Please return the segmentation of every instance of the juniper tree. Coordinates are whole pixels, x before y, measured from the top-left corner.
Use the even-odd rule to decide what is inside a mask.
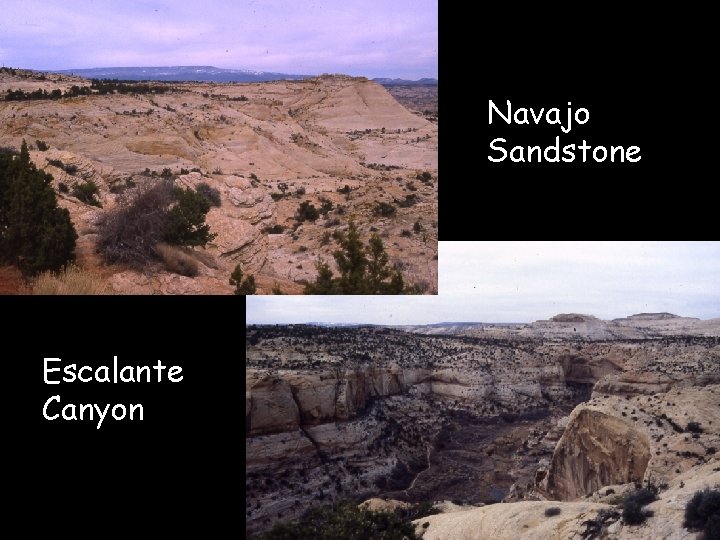
[[[406,287],[401,272],[390,267],[389,258],[379,235],[373,233],[366,247],[361,240],[359,233],[354,223],[350,222],[347,233],[339,235],[338,241],[341,249],[335,251],[333,255],[340,272],[340,277],[334,277],[328,264],[320,259],[316,265],[318,276],[315,282],[307,284],[305,288],[305,294],[413,294],[417,292],[414,288]]]
[[[0,259],[8,263],[17,264],[23,273],[32,275],[45,270],[57,271],[74,259],[75,243],[77,236],[68,211],[58,207],[55,192],[52,186],[52,176],[36,168],[30,160],[27,144],[23,141],[19,155],[7,154],[0,155]]]

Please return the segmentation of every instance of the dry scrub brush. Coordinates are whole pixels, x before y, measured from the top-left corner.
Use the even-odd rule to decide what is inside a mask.
[[[143,267],[156,257],[155,245],[163,240],[166,224],[166,209],[173,201],[173,186],[170,181],[162,180],[155,183],[138,187],[137,191],[121,198],[118,209],[105,215],[100,225],[100,232],[97,248],[107,262],[127,264],[135,268]]]
[[[189,277],[195,277],[198,273],[198,262],[181,248],[165,244],[156,244],[155,251],[163,262],[167,270],[174,273]]]
[[[47,271],[41,274],[31,282],[28,293],[34,295],[98,295],[113,294],[108,285],[97,276],[92,273],[73,264],[71,264],[62,271],[55,273]]]

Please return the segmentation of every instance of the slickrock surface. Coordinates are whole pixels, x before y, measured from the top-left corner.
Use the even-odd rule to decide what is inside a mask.
[[[513,540],[518,538],[529,540],[563,540],[582,537],[587,528],[586,521],[596,519],[599,510],[617,510],[616,506],[588,501],[567,502],[547,501],[503,503],[465,511],[427,516],[414,521],[417,533],[422,535],[423,540],[478,539],[495,538],[499,540]],[[642,525],[633,526],[624,524],[619,517],[607,524],[599,537],[623,540],[681,540],[698,538],[698,534],[682,527],[684,511],[687,503],[697,491],[710,487],[720,488],[720,469],[716,460],[678,475],[665,490],[660,491],[658,500],[649,504],[644,508],[654,513]],[[547,518],[543,512],[548,508],[560,508],[560,514]]]
[[[317,257],[325,259],[335,271],[333,232],[344,230],[352,219],[366,242],[373,231],[381,235],[392,264],[402,268],[407,282],[418,285],[429,294],[437,291],[437,125],[401,106],[382,86],[362,78],[326,76],[308,80],[247,84],[172,84],[173,90],[162,94],[125,94],[81,96],[56,100],[0,101],[0,146],[19,148],[24,138],[30,146],[40,139],[51,147],[46,152],[31,151],[31,158],[38,167],[52,173],[56,190],[61,182],[69,186],[81,180],[93,180],[100,188],[102,210],[82,203],[67,193],[58,193],[61,206],[69,210],[79,236],[78,255],[80,264],[100,272],[118,293],[200,294],[232,292],[228,277],[238,262],[246,273],[254,273],[261,293],[269,294],[276,284],[283,292],[294,294],[302,291],[301,280],[315,280]],[[115,207],[123,192],[131,193],[135,185],[156,181],[163,168],[173,171],[176,185],[191,187],[203,182],[220,191],[221,207],[212,209],[206,218],[217,238],[204,249],[197,249],[201,275],[193,279],[171,274],[159,264],[142,272],[114,266],[99,268],[100,260],[94,253],[98,222],[103,213]],[[89,85],[89,80],[51,75],[40,81],[23,71],[15,75],[0,72],[0,99],[9,90],[66,90],[73,85]],[[307,200],[320,209],[323,199],[332,203],[334,209],[316,221],[299,224],[294,217],[300,203]],[[395,216],[379,217],[373,211],[379,202],[396,205]],[[51,159],[78,167],[73,176],[48,163]],[[426,172],[431,176],[427,182],[417,178]],[[181,169],[200,172],[179,175]]]

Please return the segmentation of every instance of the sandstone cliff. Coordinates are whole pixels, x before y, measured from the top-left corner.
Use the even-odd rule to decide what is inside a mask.
[[[308,507],[338,498],[385,496],[414,502],[442,497],[466,504],[549,499],[574,500],[607,505],[608,499],[598,495],[611,486],[620,494],[634,480],[671,484],[679,477],[715,460],[714,448],[720,447],[719,386],[720,345],[715,338],[685,337],[638,341],[565,342],[425,335],[383,328],[328,328],[298,325],[291,327],[248,327],[246,339],[246,451],[248,532],[262,530],[272,519],[297,517]],[[573,524],[592,518],[596,512],[584,507],[557,530],[575,530]],[[538,524],[538,535],[554,529]]]

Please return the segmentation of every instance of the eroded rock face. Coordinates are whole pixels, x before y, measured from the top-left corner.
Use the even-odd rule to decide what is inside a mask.
[[[249,387],[246,391],[246,434],[261,434],[278,430],[285,431],[293,431],[298,429],[300,421],[299,411],[288,382],[282,379],[270,376],[261,376],[251,381],[248,381]]]
[[[562,355],[558,358],[562,365],[566,382],[570,382],[584,384],[593,384],[605,375],[616,372],[620,369],[617,365],[607,358],[600,358],[596,359],[573,355]]]
[[[252,405],[246,413],[246,419],[249,426],[248,434],[263,434],[294,430],[300,425],[314,425],[352,418],[365,408],[369,399],[399,394],[407,390],[402,370],[390,367],[381,369],[369,368],[365,370],[330,370],[319,373],[301,373],[285,374],[282,379],[268,376],[256,371],[248,372],[246,393]]]
[[[612,374],[599,381],[592,390],[597,393],[621,395],[635,395],[640,394],[651,395],[668,391],[672,387],[674,382],[672,378],[663,374],[641,373],[625,373],[621,374]]]
[[[247,531],[265,530],[273,520],[297,518],[309,507],[350,495],[360,497],[386,496],[417,501],[446,497],[472,504],[540,498],[574,498],[612,486],[620,494],[619,484],[632,489],[631,481],[652,478],[657,484],[669,483],[703,463],[716,459],[712,449],[720,448],[720,386],[705,383],[716,376],[720,350],[716,340],[708,338],[572,343],[549,341],[528,342],[431,336],[377,328],[342,329],[298,325],[291,327],[248,327],[246,335],[246,372],[249,381],[273,373],[289,385],[276,388],[278,403],[294,397],[300,418],[299,429],[291,422],[253,422],[253,387],[247,387],[246,416],[252,427],[262,426],[260,433],[246,437]],[[463,533],[477,530],[480,538],[517,538],[534,529],[538,538],[564,538],[577,533],[582,522],[595,516],[590,508],[571,513],[572,503],[550,501],[545,506],[563,505],[563,514],[550,522],[539,505],[537,515],[513,517],[525,507],[508,508],[507,524],[517,523],[519,530],[506,525],[513,535],[491,535],[494,517],[457,535],[438,528],[437,538],[473,538]],[[624,392],[608,392],[602,381],[623,381]],[[704,430],[698,434],[685,430],[690,421]],[[609,503],[609,499],[586,499],[583,503]],[[547,474],[551,474],[553,494],[548,493]],[[277,401],[266,387],[265,401]],[[673,387],[667,392],[661,391],[669,379]],[[289,485],[277,484],[277,478],[287,478]],[[513,506],[495,503],[492,509]],[[650,387],[661,392],[648,394]]]
[[[561,500],[571,500],[593,492],[603,486],[642,480],[650,457],[650,447],[647,435],[628,422],[613,416],[592,409],[578,408],[573,414],[567,427],[556,448],[547,477],[547,491],[554,498]]]

